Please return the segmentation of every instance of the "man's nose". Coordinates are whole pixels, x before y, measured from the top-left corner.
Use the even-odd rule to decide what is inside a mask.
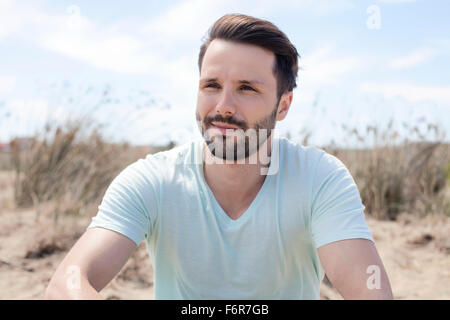
[[[235,104],[233,100],[232,93],[226,90],[222,90],[219,100],[217,103],[216,108],[216,113],[220,114],[224,117],[230,117],[232,116],[236,113],[236,109]]]

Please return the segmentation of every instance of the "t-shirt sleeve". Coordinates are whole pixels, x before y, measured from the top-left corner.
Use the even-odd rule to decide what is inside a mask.
[[[362,203],[359,191],[353,178],[348,170],[340,160],[333,156],[327,153],[323,153],[317,165],[313,179],[311,196],[312,200],[311,211],[311,232],[316,248],[332,242],[346,239],[361,238],[373,240],[371,232],[366,223],[364,213],[364,206]]]
[[[107,189],[98,209],[97,215],[92,218],[91,222],[87,228],[99,227],[111,230],[117,232],[126,236],[132,240],[138,245],[146,238],[150,236],[157,216],[158,208],[158,180],[151,169],[150,156],[145,159],[141,159],[125,168],[111,183]]]

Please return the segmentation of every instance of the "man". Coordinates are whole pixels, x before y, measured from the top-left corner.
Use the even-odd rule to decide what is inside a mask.
[[[357,187],[345,166],[336,158],[316,148],[306,147],[273,136],[275,123],[285,118],[291,104],[296,83],[298,53],[286,36],[270,22],[243,15],[224,15],[215,23],[200,51],[199,60],[200,76],[196,116],[204,138],[165,152],[149,155],[126,168],[110,185],[95,217],[84,234],[66,256],[52,278],[46,292],[46,298],[96,299],[102,297],[99,293],[116,275],[139,244],[145,240],[154,267],[156,299],[319,299],[319,286],[325,274],[345,299],[391,299],[392,293],[387,276],[364,218],[364,210]],[[79,286],[67,286],[67,269],[76,266],[81,278]]]

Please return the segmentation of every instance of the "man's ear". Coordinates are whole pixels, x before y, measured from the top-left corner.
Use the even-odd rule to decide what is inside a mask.
[[[293,91],[288,91],[283,94],[280,100],[279,107],[278,105],[278,110],[276,118],[277,121],[279,121],[283,120],[286,116],[292,102],[293,96]]]

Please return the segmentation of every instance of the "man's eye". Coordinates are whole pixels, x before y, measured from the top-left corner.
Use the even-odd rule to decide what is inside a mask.
[[[214,88],[218,88],[218,85],[214,83],[209,83],[211,84],[208,84],[204,87],[207,88],[211,87]]]
[[[251,88],[253,87],[247,86],[241,86],[241,89],[250,90],[255,91],[255,89]]]

